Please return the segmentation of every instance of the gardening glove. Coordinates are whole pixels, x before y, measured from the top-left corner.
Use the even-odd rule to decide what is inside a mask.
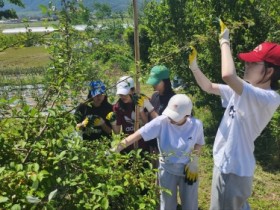
[[[89,122],[89,119],[86,117],[82,122],[77,124],[76,126],[76,130],[79,130],[77,131],[81,130],[87,126]]]
[[[116,113],[115,112],[111,112],[107,114],[106,118],[111,124],[112,125],[116,125],[117,121],[116,123]]]
[[[135,100],[136,104],[140,107],[140,111],[143,111],[144,109],[145,107],[149,113],[153,111],[154,109],[154,108],[150,102],[148,97],[147,96],[143,94],[140,94],[135,96]]]
[[[222,20],[220,18],[219,20],[220,29],[221,31],[220,30],[219,41],[221,47],[222,45],[222,44],[226,43],[230,44],[229,35],[229,30]]]
[[[196,49],[192,46],[190,47],[191,49],[191,53],[189,55],[189,59],[188,57],[189,61],[189,67],[193,73],[194,72],[197,71],[199,68],[197,62],[197,53]]]
[[[95,127],[103,125],[105,123],[103,119],[100,117],[96,115],[87,115],[85,119],[84,119],[82,123],[81,123],[83,128],[90,127],[92,126]]]
[[[95,119],[93,121],[93,126],[96,127],[101,126],[106,122],[102,119],[104,118],[98,117],[100,116],[95,115]]]
[[[189,184],[190,185],[191,185],[197,181],[198,177],[198,157],[196,156],[194,156],[190,162],[185,166],[185,182]]]

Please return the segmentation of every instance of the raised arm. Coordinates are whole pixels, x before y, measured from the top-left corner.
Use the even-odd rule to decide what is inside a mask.
[[[218,84],[214,83],[211,82],[202,72],[198,66],[197,61],[197,52],[195,48],[194,47],[190,47],[192,48],[192,51],[189,56],[189,62],[190,66],[189,66],[196,80],[196,81],[202,90],[206,91],[206,92],[211,94],[220,95]]]
[[[221,57],[222,65],[221,69],[222,77],[223,81],[227,84],[239,95],[241,95],[243,90],[243,83],[242,79],[237,76],[235,67],[230,47],[229,34],[229,30],[221,20],[220,21],[221,32],[219,41],[221,49]]]

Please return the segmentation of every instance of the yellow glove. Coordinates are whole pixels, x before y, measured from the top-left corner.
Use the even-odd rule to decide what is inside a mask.
[[[93,126],[95,127],[103,125],[105,123],[103,119],[100,117],[98,116],[97,115],[93,121]]]
[[[189,56],[188,60],[189,58],[189,68],[194,72],[199,69],[197,62],[197,50],[192,46],[190,46],[191,50],[191,54],[190,52]]]
[[[111,112],[107,114],[106,118],[111,124],[112,125],[116,125],[116,113],[115,112]]]
[[[220,29],[221,31],[220,30],[219,40],[220,46],[225,43],[229,43],[228,44],[230,43],[229,36],[229,30],[222,20],[220,18],[219,20]]]
[[[96,115],[87,115],[85,119],[82,122],[82,123],[77,124],[76,129],[79,130],[82,128],[90,127],[92,126],[94,127],[103,125],[105,123],[103,119],[100,117]]]
[[[221,32],[220,31],[221,35],[227,27],[221,19],[219,17],[219,21]]]
[[[185,166],[185,182],[189,184],[190,185],[191,185],[197,181],[198,177],[198,157],[196,156],[194,156],[192,160]]]
[[[141,111],[145,110],[143,109],[146,108],[148,112],[152,112],[154,109],[153,105],[150,103],[149,99],[146,95],[142,94],[140,94],[136,96],[136,104],[140,107],[140,111]]]
[[[144,101],[149,98],[145,95],[143,94],[141,94],[138,96],[137,105],[140,107],[144,107]]]
[[[83,123],[78,123],[76,126],[76,130],[81,130],[81,129],[86,127],[88,125],[89,121],[88,117],[87,117],[81,122]]]

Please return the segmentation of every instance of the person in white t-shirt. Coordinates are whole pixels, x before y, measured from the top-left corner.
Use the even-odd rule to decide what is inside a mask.
[[[245,62],[245,71],[243,79],[239,78],[237,75],[231,52],[229,38],[229,30],[225,27],[221,27],[220,44],[221,49],[222,71],[221,69],[222,78],[227,85],[213,83],[202,73],[197,64],[196,58],[197,54],[195,48],[189,56],[190,68],[199,86],[205,91],[212,94],[220,95],[222,100],[222,106],[226,108],[224,115],[217,132],[213,148],[214,166],[212,184],[210,210],[229,210],[250,209],[247,199],[251,195],[253,176],[255,168],[254,147],[254,142],[268,123],[279,106],[280,102],[280,95],[276,92],[280,74],[280,45],[275,43],[265,42],[256,47],[254,50],[248,53],[241,53],[237,56]]]
[[[177,210],[177,186],[179,188],[182,210],[192,209],[193,210],[198,209],[198,183],[197,179],[198,163],[198,158],[202,145],[204,145],[204,139],[203,126],[201,121],[191,116],[192,106],[191,100],[184,93],[172,96],[166,108],[161,115],[146,124],[134,133],[123,140],[121,142],[118,146],[112,149],[112,151],[118,152],[142,138],[147,141],[157,138],[158,147],[160,152],[159,169],[159,182],[160,186],[171,191],[172,195],[171,195],[164,191],[161,191],[160,200],[160,210]]]

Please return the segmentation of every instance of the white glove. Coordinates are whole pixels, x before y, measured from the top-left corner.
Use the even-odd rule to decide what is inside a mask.
[[[219,19],[219,21],[221,32],[219,36],[219,42],[221,47],[222,45],[222,44],[226,43],[230,44],[229,35],[229,30],[226,25],[225,25],[221,19]]]
[[[144,109],[145,108],[149,111],[147,112],[151,112],[155,109],[154,108],[150,102],[148,97],[147,96],[143,94],[138,94],[140,95],[136,95],[136,102],[140,109],[140,111],[141,113]]]
[[[185,182],[186,182],[190,185],[191,185],[197,181],[198,177],[198,157],[196,156],[194,156],[192,160],[186,165],[185,170]]]
[[[192,46],[191,45],[191,50],[192,50],[190,54],[189,55],[189,67],[193,73],[194,72],[197,71],[199,68],[197,62],[197,53],[196,49]]]
[[[150,102],[149,99],[145,99],[144,102],[144,106],[147,110],[149,113],[153,111],[154,109],[154,108]]]

